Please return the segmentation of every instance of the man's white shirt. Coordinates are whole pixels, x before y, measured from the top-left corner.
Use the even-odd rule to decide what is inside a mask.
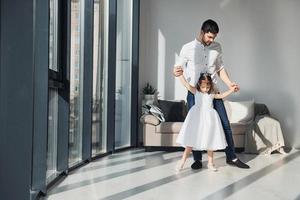
[[[217,83],[217,72],[224,68],[222,58],[222,52],[221,45],[216,42],[212,42],[209,46],[205,46],[200,42],[196,39],[184,45],[181,50],[175,66],[181,66],[183,67],[185,79],[188,81],[191,86],[195,86],[197,83],[201,72],[207,72],[211,74],[212,79],[215,84]]]

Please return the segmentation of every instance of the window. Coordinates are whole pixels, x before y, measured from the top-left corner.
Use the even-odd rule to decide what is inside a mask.
[[[107,45],[108,15],[108,0],[94,0],[94,29],[93,38],[94,36],[93,45],[93,93],[92,116],[92,155],[97,155],[97,154],[106,152],[106,130],[107,100],[107,49],[108,49]]]
[[[130,146],[131,124],[131,93],[132,65],[132,61],[131,57],[132,53],[132,0],[117,0],[117,37],[116,60],[116,73],[115,104],[115,147],[120,148]]]
[[[48,183],[54,179],[56,177],[57,173],[57,139],[58,109],[58,93],[57,89],[49,89],[48,110],[48,125],[47,146],[47,163],[46,182]]]
[[[69,166],[73,166],[79,163],[82,159],[82,136],[83,118],[82,120],[83,112],[83,75],[84,71],[83,60],[83,56],[84,44],[83,45],[84,38],[84,0],[71,0],[71,42],[70,65],[70,105],[69,128]]]
[[[49,3],[50,12],[49,25],[49,69],[58,72],[57,52],[58,46],[58,0],[50,0]]]
[[[54,179],[57,175],[57,131],[58,125],[57,127],[58,121],[58,89],[53,87],[49,88],[48,95],[48,121],[47,144],[47,161],[46,182],[48,183]],[[49,70],[50,74],[57,74],[59,70],[58,65],[58,50],[57,52],[58,46],[58,0],[49,0],[49,11],[50,15],[49,22]]]

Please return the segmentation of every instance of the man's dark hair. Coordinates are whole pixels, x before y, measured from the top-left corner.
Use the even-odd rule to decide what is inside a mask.
[[[201,32],[202,31],[205,33],[212,32],[210,33],[217,34],[219,32],[219,28],[216,22],[210,19],[209,19],[204,22],[203,23],[201,28]]]

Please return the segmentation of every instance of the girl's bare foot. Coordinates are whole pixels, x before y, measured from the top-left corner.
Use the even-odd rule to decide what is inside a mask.
[[[184,161],[181,160],[177,162],[175,169],[175,171],[179,172],[179,171],[183,170],[184,166]]]
[[[212,163],[208,163],[207,166],[207,168],[213,171],[217,171],[218,170],[214,164]]]

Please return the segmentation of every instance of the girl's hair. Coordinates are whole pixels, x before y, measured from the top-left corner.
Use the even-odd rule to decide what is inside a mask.
[[[210,86],[210,90],[207,92],[210,94],[214,92],[213,83],[211,76],[211,74],[209,73],[202,73],[201,72],[200,77],[196,86],[196,88],[200,93],[200,86],[202,81],[206,81],[208,85],[209,84]]]

